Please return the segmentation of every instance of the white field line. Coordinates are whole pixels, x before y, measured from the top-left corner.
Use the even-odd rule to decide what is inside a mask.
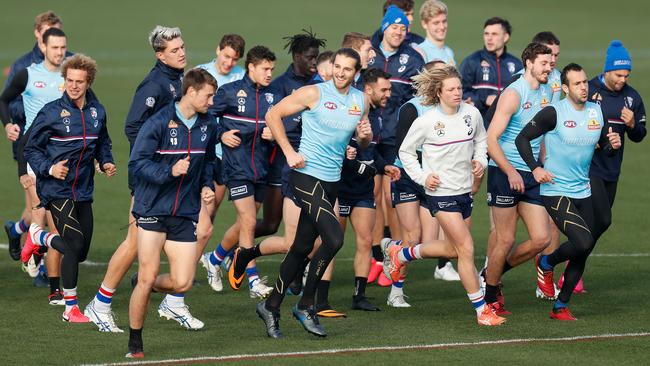
[[[650,257],[650,253],[591,253],[590,258],[597,257],[613,257],[617,258],[640,257]],[[266,257],[258,258],[258,261],[264,262],[277,263],[283,262],[280,255],[273,257]],[[87,266],[107,266],[109,262],[95,262],[90,260],[86,260],[86,261],[80,264]],[[343,262],[351,262],[355,259],[351,257],[339,258],[337,256],[336,261]],[[4,250],[8,250],[8,244],[0,243],[0,249]],[[476,259],[483,260],[485,259],[485,256],[476,256]],[[164,261],[161,261],[161,264],[168,264]]]
[[[154,364],[158,365],[171,364],[203,363],[248,360],[254,360],[272,358],[303,357],[329,355],[357,353],[420,350],[428,350],[467,347],[502,345],[523,344],[547,342],[560,342],[593,341],[619,338],[642,337],[646,337],[650,336],[650,332],[634,333],[604,334],[551,338],[527,338],[485,341],[429,344],[417,345],[390,346],[348,348],[338,348],[313,351],[283,352],[273,353],[243,354],[220,356],[207,356],[187,358],[125,362],[98,364],[97,365],[113,366],[128,365],[143,365]]]

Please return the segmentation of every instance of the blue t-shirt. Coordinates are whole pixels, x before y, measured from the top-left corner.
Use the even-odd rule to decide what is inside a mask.
[[[192,128],[196,121],[198,117],[198,114],[196,114],[192,117],[188,119],[186,119],[180,110],[178,106],[178,103],[175,103],[175,108],[176,114],[179,119],[188,129],[189,130]]]
[[[327,82],[314,85],[319,89],[320,97],[317,105],[313,109],[302,111],[302,134],[299,151],[305,158],[305,167],[295,170],[327,182],[335,182],[340,180],[341,170],[346,148],[364,112],[364,97],[363,92],[351,87],[346,95],[340,94],[332,80]]]
[[[44,105],[61,97],[64,90],[64,81],[60,70],[50,71],[46,68],[44,62],[37,64],[33,64],[27,67],[28,77],[28,81],[22,96],[26,119],[24,131],[27,131],[38,113]]]
[[[557,118],[555,128],[544,135],[544,143],[546,152],[544,168],[555,176],[552,183],[543,183],[540,188],[540,194],[544,196],[564,196],[579,199],[591,196],[589,173],[589,169],[596,145],[600,139],[604,123],[601,109],[596,103],[587,102],[584,110],[576,110],[566,97],[562,101],[552,104],[556,111]]]
[[[456,65],[454,58],[454,54],[453,50],[446,45],[440,48],[429,40],[428,39],[416,46],[425,54],[425,62],[429,62],[435,60],[439,60],[444,62],[450,65]]]

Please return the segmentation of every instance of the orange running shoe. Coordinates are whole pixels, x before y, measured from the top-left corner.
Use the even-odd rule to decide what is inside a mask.
[[[390,278],[386,277],[386,275],[382,271],[379,276],[377,282],[381,287],[388,287],[392,285],[392,282]]]
[[[229,269],[228,274],[229,283],[232,289],[237,291],[241,288],[245,274],[245,272],[241,273],[236,278],[235,271],[236,265],[241,248],[237,247],[235,250],[233,259],[232,264]]]
[[[86,323],[91,322],[89,318],[82,314],[78,306],[74,305],[69,311],[65,311],[62,316],[62,320],[67,322],[74,323]]]
[[[372,257],[370,269],[367,281],[367,283],[371,283],[375,281],[379,276],[379,275],[382,271],[383,267],[383,263],[382,262],[378,262],[373,258]]]
[[[550,314],[550,318],[553,319],[563,321],[576,321],[577,319],[571,313],[567,307],[562,307],[564,308],[553,309]]]
[[[491,306],[486,305],[481,313],[477,317],[477,321],[479,325],[494,326],[500,325],[506,322],[506,318],[501,317],[494,312]]]

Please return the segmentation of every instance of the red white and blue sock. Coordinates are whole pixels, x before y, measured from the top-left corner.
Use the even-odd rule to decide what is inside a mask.
[[[173,308],[180,308],[185,306],[184,299],[185,294],[180,293],[182,294],[167,294],[165,298],[165,300],[167,303],[168,307]]]
[[[472,304],[472,305],[476,311],[477,315],[481,314],[485,306],[484,292],[479,289],[479,291],[475,293],[467,294],[468,297]]]
[[[259,280],[259,276],[255,265],[252,266],[247,268],[246,269],[246,273],[248,280],[249,284],[249,288],[252,288],[257,281]]]
[[[402,275],[401,274],[398,280],[398,281],[392,283],[390,295],[398,294],[403,294],[403,288],[405,281],[406,276]]]
[[[210,263],[215,266],[219,266],[227,255],[228,254],[224,248],[223,247],[221,243],[218,243],[218,244],[214,251],[210,254],[209,259]]]
[[[398,254],[398,258],[400,262],[400,263],[404,264],[417,259],[422,259],[422,257],[420,253],[421,244],[419,244],[412,247],[408,247],[402,248]]]
[[[63,289],[65,305],[65,310],[66,312],[70,311],[73,307],[78,305],[77,294],[77,289],[76,287],[72,289]]]
[[[108,288],[104,283],[102,283],[96,294],[95,298],[94,307],[98,312],[107,313],[111,311],[111,305],[112,299],[115,289]]]
[[[23,220],[25,219],[20,219],[19,221],[14,223],[15,224],[11,226],[9,230],[10,231],[10,235],[15,238],[20,236],[24,233],[29,229],[29,225]]]
[[[52,242],[60,235],[50,233],[37,226],[37,228],[34,233],[33,237],[35,241],[34,244],[41,246],[52,247]]]

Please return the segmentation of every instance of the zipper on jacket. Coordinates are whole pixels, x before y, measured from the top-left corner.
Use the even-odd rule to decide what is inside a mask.
[[[175,201],[172,213],[172,216],[175,216],[178,207],[180,191],[184,178],[187,173],[182,175],[178,185],[176,194]],[[188,131],[188,155],[190,158],[190,162],[191,160],[191,129],[187,128],[187,125],[186,127]]]
[[[500,94],[501,92],[501,82],[500,63],[499,58],[500,57],[496,56],[497,80],[497,85],[498,93],[496,94]]]
[[[72,188],[73,200],[76,200],[76,195],[75,188],[78,178],[78,173],[81,161],[82,161],[83,155],[87,146],[86,139],[86,127],[84,115],[83,110],[82,108],[79,108],[81,116],[82,125],[83,131],[83,145],[82,149],[80,153],[79,159],[76,165],[75,172],[75,177],[72,184]]]
[[[255,150],[256,140],[258,132],[258,122],[259,114],[258,116],[259,109],[258,100],[259,88],[256,87],[255,102],[255,133],[253,137],[251,160],[252,165],[254,174],[254,179],[256,182],[257,178],[257,172],[255,162]]]

